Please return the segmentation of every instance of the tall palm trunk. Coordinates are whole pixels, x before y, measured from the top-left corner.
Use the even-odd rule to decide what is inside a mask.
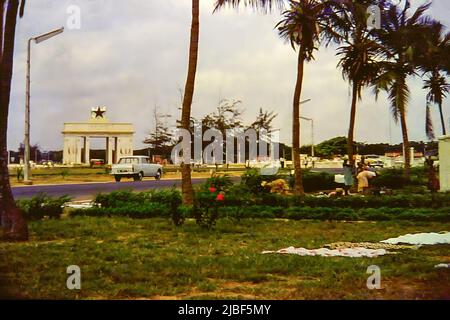
[[[295,172],[295,176],[294,194],[298,196],[304,196],[304,192],[302,178],[300,155],[300,101],[302,89],[305,56],[303,46],[300,46],[298,57],[298,64],[297,77],[294,95],[293,104],[293,129],[292,133],[293,145],[293,159]]]
[[[3,35],[4,17],[4,0],[0,0],[0,38],[0,63],[1,63],[3,55]]]
[[[438,105],[440,114],[441,123],[442,127],[442,131],[443,135],[446,135],[446,130],[444,117],[443,112],[442,103],[441,101]]]
[[[3,39],[4,39],[4,44],[1,57],[0,70],[0,206],[1,224],[2,228],[5,232],[4,237],[8,240],[24,241],[28,239],[28,230],[26,221],[18,208],[16,207],[9,180],[8,163],[7,138],[7,133],[9,106],[13,65],[14,44],[18,7],[18,0],[10,0],[7,5]]]
[[[410,178],[411,160],[409,148],[410,150],[410,148],[406,118],[406,111],[404,107],[400,112],[401,130],[402,130],[403,144],[404,159],[405,163],[404,162],[405,173],[405,177],[408,181]]]
[[[188,73],[185,88],[182,109],[182,114],[181,127],[186,130],[190,130],[191,109],[194,91],[198,56],[199,34],[199,0],[192,0],[192,21],[190,39],[189,64],[188,69]],[[191,168],[190,163],[182,163],[182,187],[183,203],[186,205],[193,205],[193,190],[191,178]],[[190,153],[189,158],[190,160],[191,154]]]
[[[350,115],[350,119],[348,135],[347,149],[348,153],[349,161],[350,165],[353,167],[355,162],[354,159],[353,148],[355,121],[356,115],[356,111],[358,95],[358,91],[359,89],[357,81],[353,81],[351,109]]]

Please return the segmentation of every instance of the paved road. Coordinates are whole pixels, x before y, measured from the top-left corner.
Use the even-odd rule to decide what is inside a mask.
[[[118,190],[128,189],[132,189],[135,191],[143,191],[151,189],[164,188],[168,188],[174,186],[181,186],[181,179],[176,180],[162,180],[158,181],[154,180],[144,180],[140,182],[133,182],[135,181],[115,183],[117,182],[105,183],[90,183],[74,184],[52,185],[42,185],[18,187],[13,187],[13,194],[16,199],[25,198],[30,198],[40,193],[45,193],[51,196],[56,197],[67,195],[71,196],[74,199],[90,199],[94,195],[101,192],[106,193]],[[193,184],[203,183],[206,179],[192,179]]]
[[[67,195],[71,196],[74,200],[80,200],[91,199],[96,194],[101,192],[106,193],[118,190],[129,189],[136,191],[143,191],[151,189],[164,188],[168,188],[174,186],[181,187],[181,179],[175,179],[171,180],[162,180],[158,181],[154,180],[144,180],[140,182],[129,181],[117,183],[116,182],[100,183],[63,184],[61,185],[42,185],[28,186],[14,187],[13,190],[14,197],[17,199],[24,198],[30,198],[40,193],[45,193],[50,196],[57,197]],[[330,169],[328,168],[324,169],[320,168],[318,169],[312,169],[312,171],[319,172],[326,172],[334,174],[342,173],[342,168]],[[197,178],[192,180],[194,185],[205,182],[206,178]],[[232,180],[239,181],[240,178],[232,178]]]

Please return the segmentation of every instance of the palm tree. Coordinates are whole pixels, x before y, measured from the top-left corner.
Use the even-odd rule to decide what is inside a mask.
[[[200,27],[199,22],[199,0],[192,0],[192,20],[190,38],[189,60],[188,73],[186,82],[182,107],[181,128],[186,130],[190,130],[191,118],[191,109],[195,86],[195,82],[198,58],[199,36]],[[183,203],[186,205],[192,205],[194,196],[191,178],[191,168],[190,163],[183,163],[181,167],[182,179],[182,187]],[[262,8],[271,8],[272,4],[277,3],[282,3],[284,0],[245,0],[241,1],[237,0],[218,0],[215,7],[216,11],[228,3],[234,6],[238,6],[242,2],[253,7]]]
[[[191,109],[195,86],[195,82],[198,58],[199,36],[199,15],[200,11],[199,4],[199,0],[192,0],[192,19],[190,37],[190,43],[189,56],[187,80],[186,81],[182,106],[181,127],[186,130],[190,130],[191,118]],[[190,163],[184,163],[181,165],[182,181],[182,189],[183,203],[186,205],[193,205],[193,190],[191,178],[191,167]],[[189,160],[191,155],[189,153]]]
[[[280,37],[289,42],[295,51],[298,46],[297,76],[293,101],[293,124],[292,128],[293,150],[293,158],[295,173],[294,195],[303,196],[304,192],[302,180],[300,157],[300,102],[302,90],[304,70],[304,61],[310,61],[314,58],[313,53],[317,48],[319,42],[320,32],[318,21],[325,7],[324,3],[314,0],[309,0],[295,1],[291,0],[289,9],[283,13],[283,18],[277,25]]]
[[[0,0],[1,27],[0,36],[0,99],[0,214],[1,226],[4,232],[3,237],[7,240],[23,241],[28,240],[28,230],[26,221],[18,208],[16,207],[9,180],[8,163],[7,159],[8,155],[7,146],[7,129],[13,65],[15,34],[17,18],[19,7],[19,0]],[[23,16],[25,4],[25,0],[21,0],[20,12],[19,15]]]
[[[384,47],[385,55],[381,65],[382,69],[381,75],[376,79],[374,88],[377,97],[381,89],[387,92],[391,107],[391,111],[395,122],[400,121],[403,140],[403,147],[405,163],[405,178],[409,179],[410,175],[411,161],[409,150],[409,141],[407,124],[406,119],[409,96],[409,88],[407,82],[407,77],[416,74],[417,66],[414,61],[414,52],[422,45],[421,40],[424,26],[429,24],[430,19],[424,16],[425,11],[429,8],[430,3],[419,6],[412,15],[409,14],[410,4],[406,1],[404,8],[400,9],[398,5],[391,5],[388,9],[383,11],[383,26],[377,33],[377,38],[380,44]]]
[[[372,84],[379,71],[379,66],[377,60],[382,51],[381,46],[373,39],[373,35],[367,25],[367,17],[366,13],[369,6],[377,3],[373,0],[358,0],[350,2],[335,3],[333,10],[329,10],[328,15],[324,20],[322,33],[328,43],[332,40],[340,44],[337,55],[341,57],[338,66],[342,68],[343,77],[349,81],[352,89],[352,96],[350,117],[347,144],[347,149],[350,165],[354,166],[354,133],[357,105],[357,101],[361,99],[361,94],[362,88]]]
[[[448,54],[450,45],[450,32],[445,34],[445,28],[440,22],[436,21],[425,29],[423,35],[425,45],[422,45],[418,54],[417,60],[421,70],[426,74],[428,74],[428,78],[425,79],[423,88],[428,90],[427,97],[427,121],[426,131],[427,135],[430,139],[434,138],[433,130],[429,116],[430,112],[429,108],[431,103],[438,105],[442,129],[442,134],[446,136],[446,130],[442,106],[444,98],[445,99],[450,87],[445,77],[442,73],[446,71],[445,63],[450,59]]]

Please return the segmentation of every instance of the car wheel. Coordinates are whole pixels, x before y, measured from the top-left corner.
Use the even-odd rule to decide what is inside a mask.
[[[134,181],[142,181],[143,179],[143,174],[144,173],[140,172],[138,174],[134,176]]]
[[[161,170],[158,170],[158,171],[155,177],[156,180],[160,180],[162,175]]]
[[[119,175],[115,175],[115,180],[116,182],[120,182],[121,180],[121,176]]]

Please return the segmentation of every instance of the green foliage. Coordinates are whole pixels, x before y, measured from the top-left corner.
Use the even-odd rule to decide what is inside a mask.
[[[69,177],[70,172],[68,168],[64,168],[61,172],[61,174],[60,172],[62,178],[65,179],[68,175]]]
[[[267,176],[260,175],[258,170],[252,169],[243,174],[241,178],[241,184],[246,186],[253,194],[261,194],[270,192],[260,184],[264,182],[271,182],[278,179],[283,179],[287,181],[291,189],[294,187],[294,176],[283,174]],[[330,190],[335,189],[338,185],[334,181],[334,175],[326,172],[312,172],[308,170],[303,170],[302,173],[303,185],[306,192],[311,192],[323,190]]]
[[[265,176],[260,174],[259,170],[255,169],[250,169],[245,172],[241,177],[241,184],[245,186],[252,194],[268,193],[269,191],[261,185],[263,181],[270,182],[283,177],[276,175]]]
[[[373,208],[438,208],[450,206],[450,195],[447,193],[441,193],[433,195],[429,194],[404,194],[394,195],[372,196],[363,196],[333,197],[307,196],[300,200],[293,197],[291,199],[291,203],[299,205],[300,204],[305,206],[316,207],[354,208],[352,209]]]
[[[178,207],[176,211],[172,211],[171,215],[172,219],[173,222],[175,226],[180,226],[184,224],[186,218],[193,215],[193,207],[191,206],[184,206],[182,205]]]
[[[347,138],[345,137],[336,137],[329,140],[324,141],[319,144],[315,147],[315,152],[317,156],[319,156],[329,158],[336,155],[343,155],[347,153]]]
[[[22,167],[18,167],[16,170],[16,177],[18,182],[19,182],[23,181],[24,177],[24,171]]]
[[[229,176],[225,175],[215,175],[210,178],[208,178],[203,186],[203,187],[207,189],[208,188],[213,187],[219,190],[220,191],[222,191],[233,185],[233,182],[231,181]]]
[[[256,181],[260,179],[259,175],[250,174],[252,183],[235,185],[228,183],[227,178],[217,177],[196,188],[194,206],[190,207],[181,206],[181,193],[176,189],[167,189],[136,193],[129,191],[119,191],[108,194],[98,194],[95,200],[98,207],[86,210],[76,210],[73,214],[80,215],[107,216],[125,216],[135,218],[167,217],[172,219],[174,225],[179,226],[183,224],[188,217],[195,218],[197,224],[203,228],[210,229],[214,228],[220,218],[230,218],[238,221],[248,218],[282,218],[298,220],[304,219],[325,220],[362,220],[375,221],[398,220],[437,221],[450,221],[450,195],[446,193],[399,194],[395,195],[331,197],[325,196],[308,196],[300,198],[272,193],[265,190],[256,194],[252,193],[252,187],[256,186]]]
[[[183,210],[179,210],[182,200],[180,191],[175,188],[170,189],[152,190],[151,191],[136,193],[127,190],[117,191],[107,194],[99,194],[95,197],[94,202],[96,205],[103,209],[114,209],[112,210],[98,210],[99,214],[110,211],[117,215],[126,215],[126,210],[130,210],[130,216],[144,217],[147,215],[166,216],[168,212],[176,226],[182,225],[184,221],[184,217]],[[162,214],[160,208],[162,207],[166,208]]]
[[[228,192],[230,192],[230,198],[229,203],[240,203],[245,199],[238,196],[232,182],[229,177],[225,175],[223,176],[218,175],[210,178],[203,184],[197,188],[194,197],[194,205],[192,211],[192,213],[195,218],[198,225],[206,229],[212,229],[215,225],[219,217],[219,208],[224,206],[225,202],[228,197]]]
[[[40,220],[46,217],[53,219],[59,219],[63,211],[63,207],[65,203],[69,202],[71,198],[67,196],[63,196],[58,198],[52,198],[45,194],[40,194],[30,199],[24,199],[15,201],[17,205],[24,214],[24,215],[27,220]]]
[[[205,184],[195,193],[194,202],[193,213],[196,220],[197,224],[203,228],[210,229],[214,227],[219,216],[219,206],[223,204],[217,200],[220,191],[211,185]]]
[[[334,182],[334,175],[329,173],[323,172],[313,172],[304,170],[302,173],[303,184],[305,192],[311,192],[325,190],[334,190],[339,185]],[[292,180],[292,185],[294,183]],[[292,179],[293,181],[293,176]]]
[[[158,203],[147,203],[143,204],[135,203],[128,203],[128,204],[117,207],[104,208],[100,207],[95,207],[87,209],[77,209],[71,212],[71,216],[82,216],[105,217],[120,216],[139,219],[143,219],[159,217],[170,217],[171,213],[169,208],[165,205]]]
[[[401,189],[406,187],[426,185],[427,181],[426,173],[424,168],[413,168],[411,171],[411,178],[409,181],[405,178],[403,169],[385,169],[378,172],[377,176],[371,180],[371,185],[374,187],[384,187],[392,189]]]

